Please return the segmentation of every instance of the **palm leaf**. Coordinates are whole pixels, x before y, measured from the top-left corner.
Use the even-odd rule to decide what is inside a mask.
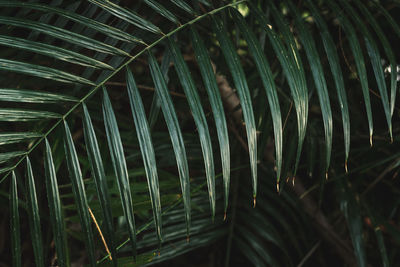
[[[96,135],[94,131],[93,125],[87,108],[85,104],[83,104],[84,114],[84,118],[83,122],[84,128],[84,136],[91,168],[92,173],[95,179],[96,186],[98,198],[99,198],[103,216],[105,225],[106,240],[110,244],[111,248],[111,252],[113,259],[114,267],[117,263],[117,258],[114,241],[113,228],[114,230],[112,219],[111,203],[107,184],[106,177],[100,152]]]
[[[87,257],[93,267],[98,245],[93,237],[89,207],[100,216],[95,223],[108,253],[96,263],[112,259],[115,264],[146,265],[167,260],[227,236],[227,263],[236,258],[259,265],[302,265],[310,253],[321,253],[312,260],[319,263],[327,253],[316,249],[320,243],[316,234],[310,234],[297,201],[283,190],[278,198],[271,189],[270,176],[276,176],[279,188],[281,175],[303,175],[308,164],[310,173],[318,174],[315,167],[320,164],[324,173],[330,168],[335,178],[326,183],[310,180],[308,194],[318,187],[321,204],[327,193],[333,199],[340,198],[357,259],[360,265],[367,265],[366,255],[370,250],[361,236],[367,231],[362,223],[363,207],[339,175],[335,158],[333,121],[341,123],[332,100],[337,95],[343,125],[345,166],[350,158],[350,137],[354,140],[352,155],[356,159],[368,157],[368,150],[358,147],[359,131],[350,131],[350,111],[354,128],[360,125],[359,113],[367,113],[369,131],[372,144],[372,106],[376,102],[369,99],[368,72],[374,73],[390,134],[397,132],[394,116],[397,72],[395,43],[387,31],[399,32],[396,19],[389,14],[389,9],[377,4],[341,1],[340,7],[333,1],[300,3],[296,6],[289,0],[277,7],[274,1],[232,1],[221,6],[221,2],[200,0],[191,2],[146,0],[135,2],[100,0],[66,2],[53,0],[49,3],[39,2],[0,1],[0,44],[6,48],[1,51],[0,68],[2,73],[0,121],[3,131],[0,135],[0,184],[10,178],[10,192],[0,189],[0,195],[10,198],[12,254],[16,265],[22,265],[20,240],[25,243],[23,216],[20,225],[17,218],[21,215],[18,206],[27,208],[33,253],[27,253],[39,266],[49,262],[49,244],[54,241],[55,249],[52,264],[69,266],[85,242]],[[231,97],[238,100],[232,112],[240,109],[243,113],[244,126],[230,124],[231,113],[225,113],[224,106],[230,99],[220,99],[220,81],[233,86]],[[340,46],[349,67],[356,66],[366,111],[358,112],[358,87],[351,83],[351,75],[344,74],[335,43]],[[396,249],[386,245],[386,234],[376,231],[376,240],[385,265],[395,261]],[[19,200],[15,174],[19,171],[26,173],[27,188],[18,187],[26,195],[27,203]],[[251,179],[235,180],[230,190],[230,171],[250,167]],[[387,90],[381,59],[381,47],[390,64],[390,97]],[[252,186],[254,197],[268,204],[253,210],[248,205],[248,190]],[[308,124],[309,131],[307,153],[310,162],[299,161]],[[337,21],[344,30],[347,43],[337,42],[335,33]],[[381,153],[392,149],[376,142],[381,148],[373,152],[389,159],[399,156]],[[230,216],[225,226],[220,219],[209,225],[208,206],[213,217]],[[263,170],[276,164],[276,173],[268,172],[265,178],[257,170],[258,164]],[[385,164],[376,160],[362,172],[364,177],[371,173],[370,168]],[[386,20],[375,19],[371,7],[376,6]],[[343,193],[324,189],[331,183],[338,184]],[[371,64],[365,65],[362,48],[365,43]],[[53,237],[41,232],[41,225],[51,226]],[[239,150],[247,145],[251,164]],[[243,164],[231,170],[231,157]],[[42,205],[42,201],[50,206],[48,220]],[[109,150],[111,162],[103,161],[105,150]],[[41,195],[44,176],[47,199]],[[338,206],[329,219],[337,220]],[[370,181],[364,180],[356,185],[363,188]],[[224,209],[218,205],[224,191]],[[136,136],[132,131],[131,114],[136,128]],[[157,117],[161,108],[165,124]],[[168,75],[170,64],[177,71]],[[38,156],[44,142],[44,157]],[[99,101],[99,89],[103,90],[103,100]],[[332,78],[336,91],[330,92]],[[66,157],[68,169],[62,168]],[[160,69],[158,56],[163,56]],[[359,159],[351,162],[359,167]],[[219,142],[219,151],[212,150]],[[276,257],[276,250],[285,257]],[[291,114],[293,102],[296,115]],[[173,99],[172,94],[184,97]],[[320,47],[318,33],[323,41]],[[347,53],[353,61],[347,62]],[[26,160],[26,169],[20,166]],[[385,185],[394,183],[385,179]],[[71,226],[79,225],[82,231]],[[247,134],[247,144],[242,139]],[[207,122],[211,118],[216,125]]]
[[[52,153],[49,142],[45,139],[46,146],[45,157],[46,188],[49,207],[51,223],[54,237],[57,254],[57,259],[58,265],[63,266],[68,266],[69,262],[67,248],[67,243],[65,233],[65,228],[59,193],[55,169],[53,160]]]
[[[328,3],[332,9],[337,15],[338,20],[346,33],[352,52],[354,56],[358,60],[355,60],[357,71],[361,85],[364,99],[364,104],[366,109],[368,121],[370,141],[370,145],[372,146],[373,124],[371,107],[371,103],[369,93],[368,82],[365,64],[364,59],[358,39],[354,28],[348,20],[341,12],[339,6],[332,1],[328,1]]]
[[[10,185],[10,209],[11,213],[10,220],[10,227],[11,225],[10,231],[12,236],[11,241],[12,255],[13,261],[13,265],[18,267],[21,266],[21,242],[20,223],[18,207],[18,198],[17,179],[15,173],[16,172],[12,172],[12,179]]]
[[[71,181],[76,203],[78,207],[78,211],[83,232],[85,236],[85,241],[89,256],[89,259],[92,266],[95,266],[95,250],[89,214],[89,208],[86,197],[85,188],[83,183],[82,176],[77,155],[68,124],[65,120],[64,122],[65,138],[64,143],[64,147],[66,155],[67,163]]]
[[[223,111],[223,106],[217,83],[213,71],[210,59],[204,44],[195,28],[191,27],[191,34],[194,51],[206,89],[208,94],[216,125],[221,155],[224,184],[224,209],[226,214],[228,205],[230,178],[230,156],[229,139],[226,122],[225,115]]]
[[[180,81],[188,100],[189,106],[193,115],[199,136],[203,154],[208,187],[212,219],[215,215],[215,183],[214,162],[212,152],[211,141],[207,124],[204,112],[201,106],[200,98],[197,93],[195,85],[188,68],[183,59],[183,57],[174,41],[169,38],[169,42],[168,42],[174,61],[176,70]]]
[[[162,240],[161,231],[162,222],[161,221],[161,208],[159,186],[158,176],[157,171],[154,150],[150,136],[150,132],[140,95],[132,74],[128,68],[126,73],[127,85],[127,91],[128,89],[130,103],[138,137],[146,172],[152,207],[154,215],[154,219],[158,237],[160,241]]]
[[[130,186],[125,157],[121,141],[121,139],[116,120],[106,89],[103,86],[103,113],[108,142],[113,165],[114,171],[117,178],[121,201],[125,217],[127,221],[132,251],[134,258],[136,258],[137,251],[136,250],[136,230]]]
[[[191,215],[190,214],[190,185],[188,167],[186,156],[185,148],[177,117],[170,97],[167,90],[165,81],[161,72],[160,68],[153,55],[149,52],[149,62],[151,74],[153,79],[158,97],[161,103],[161,106],[171,139],[177,163],[182,193],[184,201],[187,236],[189,236]]]
[[[213,27],[229,67],[236,87],[239,95],[243,112],[244,120],[246,127],[250,158],[253,188],[253,198],[255,203],[257,192],[257,138],[253,110],[251,103],[251,98],[247,82],[246,81],[244,71],[239,63],[239,59],[236,53],[232,43],[227,35],[227,32],[224,25],[220,19],[214,16],[213,17]]]
[[[45,265],[44,260],[44,253],[42,239],[42,234],[40,220],[39,209],[38,204],[35,183],[31,163],[28,156],[26,159],[27,177],[27,181],[29,193],[28,203],[29,205],[29,213],[28,211],[30,221],[30,225],[31,229],[30,229],[33,248],[35,257],[35,261],[37,266],[41,266]]]
[[[350,121],[348,107],[348,103],[346,95],[343,77],[338,56],[334,42],[328,30],[328,28],[312,1],[307,1],[311,9],[312,13],[317,25],[321,31],[321,36],[327,57],[330,65],[336,88],[340,107],[341,108],[343,125],[344,138],[345,150],[345,167],[347,172],[347,162],[349,154],[350,146]]]
[[[273,118],[275,142],[276,157],[277,175],[277,181],[280,180],[282,164],[282,124],[280,107],[278,97],[276,91],[275,85],[270,67],[268,62],[262,51],[262,49],[253,32],[249,28],[240,14],[236,11],[232,11],[233,16],[236,22],[244,36],[252,54],[253,58],[256,63],[257,68],[259,72],[265,89],[267,94],[271,112]]]

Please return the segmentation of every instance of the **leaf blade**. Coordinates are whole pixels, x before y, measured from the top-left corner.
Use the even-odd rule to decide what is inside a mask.
[[[107,64],[78,53],[65,49],[55,46],[49,45],[20,38],[9,36],[0,35],[0,45],[16,48],[33,52],[54,58],[60,60],[72,63],[95,68],[100,68],[112,70],[115,69]]]
[[[79,101],[75,98],[70,96],[60,94],[56,94],[44,92],[40,92],[28,90],[2,88],[1,88],[0,89],[0,101],[9,102],[37,103],[50,103],[71,102],[75,102]]]
[[[56,14],[69,19],[73,21],[77,22],[102,33],[108,36],[119,40],[133,42],[141,42],[141,40],[117,28],[102,23],[97,21],[75,13],[65,10],[51,6],[38,3],[8,2],[10,1],[0,1],[0,6],[7,7],[20,7],[38,10]]]
[[[299,33],[299,37],[304,47],[311,69],[316,87],[322,113],[323,121],[324,125],[326,157],[325,162],[325,171],[327,174],[330,163],[332,147],[333,125],[332,113],[331,109],[329,96],[326,82],[321,61],[320,61],[317,48],[314,40],[310,32],[306,27],[296,7],[289,1],[285,1],[295,15],[295,19],[296,23]]]
[[[32,132],[15,132],[11,133],[0,133],[0,145],[6,145],[16,143],[18,143],[41,137],[42,135],[43,134]]]
[[[154,10],[162,16],[166,18],[172,22],[179,25],[180,23],[175,15],[163,6],[157,2],[153,0],[144,0],[145,3]]]
[[[350,146],[350,121],[347,98],[345,88],[342,72],[339,59],[334,42],[329,32],[328,28],[326,24],[322,18],[314,4],[309,0],[308,3],[311,9],[313,16],[315,19],[317,26],[320,30],[320,33],[331,70],[334,80],[342,115],[344,137],[345,151],[345,167],[347,171],[347,162],[349,154]]]
[[[65,227],[63,215],[61,207],[61,203],[59,195],[58,187],[56,175],[51,149],[50,145],[47,139],[45,139],[46,146],[45,155],[45,164],[46,188],[49,207],[50,215],[50,219],[54,237],[56,250],[57,254],[57,261],[60,266],[65,267],[69,265],[69,260],[67,256],[68,255],[67,248],[67,242],[65,234]]]
[[[140,95],[133,76],[130,70],[127,68],[126,72],[127,88],[129,96],[129,100],[135,125],[136,131],[138,138],[146,173],[153,213],[158,239],[161,244],[162,239],[161,230],[162,225],[161,216],[161,211],[160,192],[154,149],[150,134],[150,132],[143,105]]]
[[[307,124],[308,112],[308,94],[304,79],[304,70],[302,70],[302,66],[297,60],[297,50],[293,44],[293,37],[288,33],[284,23],[280,17],[276,17],[280,22],[282,28],[281,31],[285,33],[286,39],[289,43],[290,49],[286,49],[283,43],[273,29],[265,15],[260,12],[256,7],[250,3],[251,10],[254,11],[261,23],[279,60],[289,85],[289,86],[294,103],[297,118],[298,140],[296,160],[294,173],[295,175],[299,161],[301,152],[304,141]],[[279,187],[279,181],[277,185]]]
[[[257,138],[255,122],[249,89],[245,77],[244,72],[239,62],[241,61],[236,53],[232,43],[227,35],[227,32],[221,20],[215,16],[213,16],[213,28],[221,47],[222,51],[227,62],[234,81],[235,87],[237,88],[243,112],[244,122],[245,122],[249,151],[252,177],[253,191],[253,198],[256,198],[257,190]]]
[[[361,85],[364,99],[364,104],[366,109],[369,129],[370,140],[370,144],[372,145],[373,125],[372,113],[371,104],[369,93],[368,81],[367,76],[364,58],[362,52],[354,27],[342,13],[338,5],[332,1],[328,1],[327,3],[333,11],[333,12],[337,14],[337,18],[344,30],[348,39],[353,55],[358,60],[355,60],[357,71]]]
[[[124,51],[109,45],[88,37],[57,27],[47,24],[23,19],[15,18],[0,16],[0,24],[4,24],[12,26],[25,28],[43,33],[50,36],[69,42],[76,45],[96,51],[100,52],[114,55],[129,56],[129,54]]]
[[[199,66],[203,81],[209,97],[213,115],[216,125],[218,138],[220,146],[220,150],[222,165],[224,185],[224,211],[227,212],[229,196],[230,174],[230,155],[229,138],[223,106],[220,93],[212,67],[210,58],[204,44],[193,26],[191,29],[191,35],[194,52]]]
[[[96,265],[95,254],[95,248],[93,238],[93,234],[91,226],[91,219],[89,213],[89,207],[88,205],[80,167],[78,158],[72,138],[67,122],[64,119],[64,132],[65,136],[64,141],[64,148],[67,160],[68,170],[72,184],[72,187],[76,204],[77,204],[81,227],[82,227],[82,231],[85,237],[85,243],[88,253],[89,260],[91,265],[94,266]]]
[[[282,151],[283,135],[281,114],[280,107],[273,76],[268,62],[263,52],[261,47],[254,34],[247,25],[245,21],[240,13],[234,9],[231,9],[232,14],[236,24],[239,28],[243,35],[249,47],[249,50],[256,64],[257,69],[259,73],[265,89],[267,95],[273,122],[275,142],[276,159],[277,173],[277,181],[281,180],[280,179],[282,164]]]
[[[387,89],[384,77],[383,69],[381,65],[381,58],[379,50],[377,45],[370,33],[354,9],[345,1],[341,1],[345,8],[350,13],[353,20],[361,32],[365,41],[368,54],[370,58],[371,63],[381,97],[381,101],[383,106],[388,127],[391,140],[392,138],[393,140],[392,129],[391,114],[390,105],[387,92]]]
[[[86,79],[67,72],[56,69],[23,62],[11,60],[4,59],[0,59],[0,70],[7,71],[15,72],[38,77],[66,83],[79,83],[87,85],[96,85],[92,81]]]
[[[61,117],[61,115],[52,112],[42,111],[27,110],[19,109],[5,109],[1,108],[0,111],[0,121],[7,121],[11,122],[16,121],[32,121],[44,119],[56,119]]]
[[[104,220],[106,241],[110,244],[112,257],[114,266],[118,265],[117,264],[117,256],[115,246],[114,235],[113,218],[111,208],[110,196],[109,194],[106,177],[100,152],[98,145],[97,139],[90,116],[90,115],[85,103],[83,103],[84,116],[83,120],[84,132],[84,136],[91,169],[92,175],[94,176],[98,198],[100,201],[101,208]]]
[[[27,155],[26,160],[27,184],[28,189],[29,193],[28,199],[29,211],[28,213],[30,221],[30,230],[35,260],[37,266],[44,266],[45,264],[43,255],[43,248],[41,228],[39,210],[37,199],[35,184],[31,163],[29,158]]]
[[[170,136],[177,163],[183,199],[185,212],[186,229],[187,235],[189,235],[190,229],[191,214],[190,197],[190,181],[185,148],[177,117],[163,76],[156,60],[149,50],[149,66],[158,97],[161,102],[161,106]]]
[[[124,214],[127,221],[129,234],[133,256],[135,259],[137,254],[136,247],[136,231],[135,220],[133,210],[133,205],[129,182],[129,178],[124,153],[116,119],[112,106],[105,87],[103,87],[103,113],[104,121],[108,143],[115,175],[116,175]]]
[[[215,204],[216,200],[215,189],[215,182],[214,163],[211,142],[211,140],[207,123],[197,90],[188,68],[179,49],[176,44],[176,42],[169,38],[168,43],[171,52],[173,56],[174,65],[181,84],[183,88],[189,104],[191,112],[192,113],[199,136],[204,160],[204,164],[206,172],[207,182],[212,216],[214,219],[215,213]]]
[[[109,12],[115,16],[132,24],[141,29],[154,33],[161,33],[161,30],[156,26],[150,22],[142,18],[132,11],[124,8],[120,6],[109,1],[101,0],[90,0],[88,1],[96,5]]]
[[[18,267],[22,266],[21,263],[21,252],[20,221],[18,208],[18,204],[17,179],[14,171],[12,171],[12,177],[10,185],[10,208],[11,212],[10,221],[11,241],[12,261],[14,266]]]

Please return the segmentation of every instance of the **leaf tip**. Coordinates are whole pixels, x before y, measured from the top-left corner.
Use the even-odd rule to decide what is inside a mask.
[[[345,163],[344,165],[346,174],[348,174],[348,163],[346,158]]]
[[[255,208],[256,204],[256,196],[253,196],[253,208]]]

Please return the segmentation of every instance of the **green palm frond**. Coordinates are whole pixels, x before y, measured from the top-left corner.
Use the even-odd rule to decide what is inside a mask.
[[[367,132],[372,146],[373,131],[382,132],[381,121],[373,122],[373,108],[377,106],[369,94],[377,89],[381,104],[374,112],[385,119],[392,142],[396,140],[398,110],[396,106],[399,55],[388,32],[400,33],[397,21],[378,1],[285,1],[167,1],[145,0],[132,3],[128,1],[90,0],[86,1],[0,1],[0,81],[0,128],[0,191],[9,198],[12,257],[14,266],[21,266],[21,231],[28,225],[32,242],[33,259],[38,266],[53,264],[69,266],[79,250],[70,245],[77,243],[85,252],[84,262],[94,266],[111,260],[114,265],[143,265],[157,263],[228,237],[227,263],[240,255],[255,265],[292,266],[302,259],[314,244],[305,238],[311,231],[299,204],[282,180],[290,180],[306,172],[301,155],[308,155],[309,174],[313,172],[315,161],[319,162],[322,175],[321,200],[328,172],[338,177],[336,158],[344,156],[346,172],[351,153],[350,144],[359,143],[363,132]],[[378,225],[380,221],[374,210],[364,208],[343,178],[334,178],[339,189],[337,194],[349,231],[359,266],[367,266],[367,255],[363,237],[363,211]],[[385,266],[389,261],[382,232],[376,232]],[[259,208],[253,209],[246,204],[250,189],[255,206],[257,196]],[[221,215],[233,217],[230,230],[224,227]],[[375,7],[386,18],[385,24],[373,16]],[[391,71],[387,79],[382,61],[387,61]],[[343,125],[343,135],[336,135],[338,125]],[[28,224],[20,219],[27,210]],[[2,187],[10,183],[9,193],[4,193]],[[344,152],[337,145],[343,137]],[[277,258],[273,251],[279,251],[285,258]],[[343,29],[345,41],[337,40]],[[282,213],[291,213],[290,223]],[[222,95],[222,87],[229,91],[230,95]],[[360,144],[354,152],[364,151]],[[275,182],[281,195],[275,194]],[[98,226],[92,215],[101,221]],[[52,230],[43,229],[42,222]],[[231,181],[237,183],[232,190]]]

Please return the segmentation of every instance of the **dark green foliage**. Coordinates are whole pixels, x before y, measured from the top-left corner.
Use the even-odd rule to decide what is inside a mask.
[[[102,265],[129,266],[159,264],[194,266],[354,266],[398,266],[400,262],[399,204],[400,198],[397,175],[400,164],[399,141],[399,109],[396,105],[400,35],[398,1],[324,0],[286,1],[246,0],[235,1],[127,0],[40,1],[0,1],[0,206],[6,215],[0,219],[0,265],[26,266],[34,263],[38,266]],[[374,148],[365,144],[374,139]]]

